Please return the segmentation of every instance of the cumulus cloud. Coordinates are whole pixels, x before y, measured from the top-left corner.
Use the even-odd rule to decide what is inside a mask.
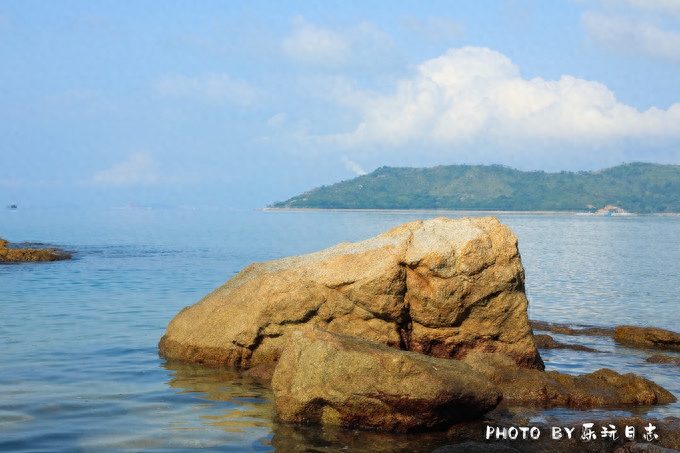
[[[147,150],[130,155],[128,159],[122,162],[115,164],[111,168],[97,172],[92,176],[92,182],[98,185],[113,186],[147,185],[158,183],[161,179],[157,170],[158,164],[151,156]]]
[[[156,80],[153,87],[156,94],[165,98],[186,99],[218,105],[233,104],[243,106],[250,106],[257,99],[257,90],[246,81],[232,78],[227,73],[214,73],[197,77],[191,77],[179,74],[168,74]]]
[[[391,94],[385,95],[355,91],[342,98],[345,105],[357,111],[361,119],[357,127],[350,132],[320,137],[322,141],[344,147],[367,145],[385,145],[389,147],[426,146],[453,149],[457,146],[487,143],[499,150],[514,148],[543,148],[547,146],[564,145],[591,148],[615,144],[627,140],[677,140],[680,136],[680,104],[674,104],[667,110],[652,108],[642,111],[618,102],[613,92],[602,84],[565,75],[558,80],[528,79],[522,78],[518,67],[504,55],[486,48],[466,47],[450,50],[440,57],[426,61],[418,66],[412,78],[401,80]]]
[[[282,40],[281,46],[283,53],[292,60],[309,65],[330,68],[342,68],[350,66],[374,66],[383,64],[388,60],[394,46],[393,42],[389,35],[371,23],[365,22],[341,29],[335,29],[325,28],[311,23],[299,16],[295,21],[291,34]]]
[[[597,13],[587,12],[582,15],[581,21],[586,32],[588,41],[592,44],[603,49],[620,53],[638,55],[671,60],[680,60],[680,31],[664,29],[659,27],[650,21],[622,16],[609,16]]]

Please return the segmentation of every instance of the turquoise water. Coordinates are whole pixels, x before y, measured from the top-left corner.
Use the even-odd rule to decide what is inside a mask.
[[[407,221],[438,216],[461,217],[469,213],[219,211],[122,209],[95,211],[0,211],[0,236],[14,242],[45,242],[74,252],[74,260],[60,262],[0,265],[0,451],[185,451],[193,449],[228,451],[289,451],[298,445],[341,450],[345,447],[381,446],[381,451],[431,451],[442,441],[436,436],[389,436],[345,430],[290,427],[273,422],[271,391],[233,371],[197,367],[163,360],[157,356],[157,343],[171,318],[182,308],[195,302],[252,262],[311,252],[343,241],[360,241]],[[607,327],[630,324],[680,330],[680,217],[596,217],[568,215],[498,214],[517,235],[526,272],[530,319]],[[619,348],[611,339],[594,337],[556,337],[559,341],[580,342],[605,352],[597,355],[570,351],[547,351],[542,354],[549,368],[571,373],[591,372],[604,366],[623,372],[634,372],[654,380],[680,397],[677,368],[644,363],[648,353]],[[680,416],[680,403],[644,411],[643,416]],[[579,417],[582,412],[557,410],[535,416]]]

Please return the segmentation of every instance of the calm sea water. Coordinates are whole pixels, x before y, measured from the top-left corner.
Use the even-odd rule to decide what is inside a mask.
[[[185,451],[193,449],[260,452],[314,449],[328,451],[430,451],[443,442],[438,436],[396,436],[339,429],[299,428],[274,423],[271,416],[273,405],[271,391],[231,370],[205,368],[165,361],[157,356],[157,343],[171,318],[183,307],[192,304],[252,262],[311,252],[340,242],[362,240],[407,221],[444,215],[453,218],[480,213],[215,211],[122,209],[99,211],[0,211],[0,236],[14,242],[47,242],[75,253],[72,261],[0,266],[0,451]],[[607,327],[625,324],[680,330],[680,217],[598,217],[567,215],[498,214],[517,235],[526,272],[530,319]],[[607,337],[555,337],[559,340],[585,344],[605,352],[597,355],[567,351],[546,351],[543,356],[548,368],[576,374],[590,372],[605,366],[620,372],[634,372],[653,380],[680,396],[677,368],[643,362],[651,354],[618,347]],[[644,417],[680,416],[680,403],[640,412]],[[558,417],[565,419],[584,417],[581,411],[554,410],[534,413],[533,418]]]

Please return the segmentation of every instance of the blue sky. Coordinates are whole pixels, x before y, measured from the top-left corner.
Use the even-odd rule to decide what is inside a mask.
[[[680,0],[348,1],[63,1],[0,0],[0,204],[17,203],[21,206],[184,206],[256,209],[323,184],[331,184],[383,166],[425,166],[459,164],[500,164],[524,170],[594,170],[634,161],[680,164]]]

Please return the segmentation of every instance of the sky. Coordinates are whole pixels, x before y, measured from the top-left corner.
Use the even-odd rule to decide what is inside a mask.
[[[322,185],[328,185],[387,166],[425,167],[458,164],[499,164],[522,170],[591,171],[637,161],[680,165],[680,0],[588,0],[372,1],[148,0],[140,1],[0,0],[0,203],[32,207],[187,207],[233,209],[260,208]]]

